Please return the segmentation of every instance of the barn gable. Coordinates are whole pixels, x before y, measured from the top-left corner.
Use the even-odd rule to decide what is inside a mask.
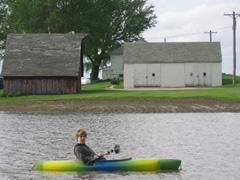
[[[81,76],[83,72],[82,55],[82,40],[88,35],[84,34],[8,34],[4,61],[3,63],[2,74],[4,78],[4,93],[15,92],[19,91],[26,92],[30,94],[56,94],[75,93],[79,91],[80,89]]]

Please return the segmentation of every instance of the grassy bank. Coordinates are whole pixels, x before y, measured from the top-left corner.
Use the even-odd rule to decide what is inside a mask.
[[[215,87],[209,87],[205,88],[201,87],[191,90],[183,90],[182,91],[180,87],[179,90],[172,90],[150,91],[124,91],[110,90],[109,87],[111,86],[110,81],[98,81],[91,84],[82,86],[82,93],[77,94],[57,95],[31,95],[16,97],[1,97],[0,102],[13,102],[36,101],[53,100],[76,99],[99,98],[112,98],[110,99],[117,98],[208,98],[222,100],[236,101],[240,101],[240,77],[237,77],[237,85],[235,86],[232,85],[232,75],[223,75],[223,86]],[[121,84],[116,87],[121,89],[122,85]],[[0,94],[2,96],[2,91],[1,89]]]

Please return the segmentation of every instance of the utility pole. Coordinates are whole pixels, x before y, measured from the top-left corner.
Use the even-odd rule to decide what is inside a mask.
[[[239,17],[240,17],[240,14],[236,14],[234,10],[233,13],[234,14],[226,14],[224,13],[225,16],[230,16],[233,20],[233,85],[237,84],[236,83],[236,18]]]
[[[210,34],[210,42],[212,42],[212,34],[214,33],[218,33],[216,32],[212,32],[211,30],[208,32],[204,32],[204,34]]]

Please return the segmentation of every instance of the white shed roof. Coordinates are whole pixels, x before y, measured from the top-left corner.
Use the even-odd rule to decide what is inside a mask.
[[[171,42],[167,43],[124,43],[124,50],[123,59],[125,64],[146,63],[172,63],[195,62],[222,62],[222,58],[220,42]]]

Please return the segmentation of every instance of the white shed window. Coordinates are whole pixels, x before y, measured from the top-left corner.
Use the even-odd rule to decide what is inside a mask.
[[[205,73],[204,71],[203,76],[206,76],[206,72]]]

